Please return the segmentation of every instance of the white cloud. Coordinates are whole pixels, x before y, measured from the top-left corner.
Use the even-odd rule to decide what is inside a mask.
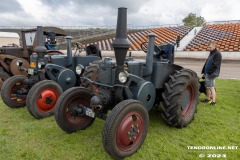
[[[108,0],[73,0],[69,1],[63,0],[18,0],[15,3],[15,8],[20,8],[19,12],[13,12],[10,5],[4,5],[4,12],[0,12],[0,17],[2,21],[1,25],[22,25],[26,26],[39,25],[72,26],[97,25],[115,25],[116,21],[117,7],[128,7],[128,24],[135,25],[145,25],[178,24],[182,22],[182,19],[188,15],[188,13],[195,13],[199,16],[205,17],[206,21],[231,20],[238,20],[240,13],[240,0],[194,0],[166,0],[120,0],[116,1]],[[6,0],[2,3],[7,3]],[[8,11],[9,6],[9,13]]]

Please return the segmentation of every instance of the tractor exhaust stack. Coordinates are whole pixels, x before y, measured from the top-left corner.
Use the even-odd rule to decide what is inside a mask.
[[[116,72],[116,76],[118,76],[119,72],[123,71],[124,69],[124,63],[126,56],[128,50],[130,46],[130,43],[128,39],[127,38],[127,8],[126,8],[120,7],[122,8],[118,8],[118,15],[117,22],[116,35],[115,39],[112,44],[112,45],[114,49],[116,60],[117,67]]]
[[[36,43],[36,47],[34,49],[34,53],[35,51],[38,55],[38,58],[41,59],[43,59],[46,54],[47,50],[44,44],[43,28],[42,26],[37,26],[37,30],[36,37],[37,35]]]
[[[67,62],[68,64],[67,65],[68,67],[72,65],[73,60],[72,55],[72,51],[71,44],[72,46],[71,41],[72,37],[70,36],[66,36],[66,38],[65,38],[67,41],[67,57],[68,61]]]
[[[146,66],[143,71],[143,76],[146,77],[150,76],[152,74],[153,66],[153,62],[154,46],[154,42],[156,35],[157,34],[151,33],[148,36],[149,38],[147,51],[146,62]]]

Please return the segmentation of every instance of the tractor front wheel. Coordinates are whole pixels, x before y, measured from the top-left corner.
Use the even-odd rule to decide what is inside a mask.
[[[198,78],[196,73],[190,70],[186,69],[181,69],[183,70],[178,71],[177,70],[175,74],[171,75],[170,76],[170,80],[166,83],[165,84],[165,90],[162,95],[163,99],[162,116],[167,123],[171,126],[177,127],[180,128],[185,127],[189,124],[191,123],[194,118],[194,117],[198,103],[198,99],[200,94],[199,91],[199,85]]]
[[[35,84],[30,90],[27,96],[27,98],[26,105],[29,112],[32,116],[38,119],[44,118],[50,116],[54,114],[55,110],[55,105],[58,98],[59,98],[63,91],[61,87],[56,82],[49,80],[44,80]]]
[[[121,102],[114,107],[111,113],[106,120],[103,131],[103,145],[108,154],[112,156],[115,159],[122,159],[126,157],[130,156],[136,152],[140,148],[144,141],[148,132],[149,118],[147,109],[140,102],[135,100],[130,99]]]
[[[92,124],[95,119],[84,114],[80,116],[77,112],[77,111],[81,105],[85,107],[90,108],[90,101],[93,96],[93,95],[88,89],[81,87],[74,87],[67,90],[61,95],[57,101],[56,106],[57,109],[55,113],[55,119],[57,123],[61,129],[68,133],[76,132],[76,131],[85,129],[86,128]]]
[[[26,77],[22,75],[16,75],[18,76],[13,76],[9,78],[5,81],[4,82],[1,89],[1,96],[4,103],[11,108],[17,108],[24,107],[26,104],[26,99],[25,97],[27,92],[28,92],[26,87],[23,83],[23,81]]]

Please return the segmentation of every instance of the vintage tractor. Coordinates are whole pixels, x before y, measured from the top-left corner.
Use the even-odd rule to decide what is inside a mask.
[[[46,55],[47,51],[44,45],[43,39],[39,36],[38,37],[37,42],[38,44],[35,49],[34,52],[30,58],[30,68],[28,69],[24,68],[23,63],[21,60],[16,61],[16,65],[19,70],[27,71],[28,75],[27,76],[21,75],[14,76],[9,78],[3,83],[2,88],[1,94],[3,102],[8,106],[12,108],[17,108],[22,107],[26,105],[29,112],[36,118],[43,118],[52,115],[54,111],[55,102],[63,91],[74,86],[79,85],[80,81],[77,81],[77,77],[82,75],[85,66],[89,65],[89,63],[95,61],[100,60],[99,55],[100,53],[88,55],[89,56],[72,56],[71,41],[71,37],[67,36],[67,55],[54,55],[52,56]],[[42,35],[42,27],[38,27],[37,34],[38,35]]]
[[[27,75],[27,73],[23,70],[19,70],[15,63],[20,59],[23,63],[23,67],[25,68],[29,68],[30,55],[31,56],[33,52],[33,51],[36,46],[36,42],[37,36],[35,36],[36,34],[36,29],[32,29],[28,30],[25,30],[21,32],[22,38],[22,45],[23,47],[14,46],[8,47],[10,46],[0,47],[0,90],[4,81],[11,76],[18,75]],[[55,55],[64,54],[57,50],[58,49],[56,45],[56,37],[61,37],[66,36],[66,35],[65,31],[59,28],[53,27],[43,27],[43,35],[39,35],[42,37],[46,37],[47,41],[45,45],[47,48],[48,46],[47,54],[50,55]]]
[[[171,63],[168,61],[156,58],[161,51],[158,47],[154,45],[155,34],[149,34],[149,40],[147,48],[146,61],[140,61],[134,60],[132,56],[125,59],[130,44],[127,38],[127,8],[119,8],[118,13],[118,17],[116,33],[116,37],[112,44],[115,52],[116,61],[106,58],[102,61],[94,62],[87,66],[83,75],[81,78],[83,87],[74,87],[67,90],[60,96],[56,103],[57,110],[55,114],[56,121],[60,128],[68,133],[70,133],[85,129],[92,124],[95,118],[106,120],[102,134],[103,145],[106,151],[115,159],[122,159],[135,153],[143,143],[146,137],[148,131],[149,119],[148,111],[156,104],[163,103],[161,113],[164,120],[171,126],[180,128],[185,127],[192,122],[198,104],[199,92],[199,86],[197,74],[193,71]]]

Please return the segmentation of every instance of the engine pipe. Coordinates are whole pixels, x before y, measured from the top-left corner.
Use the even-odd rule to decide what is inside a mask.
[[[72,38],[71,36],[66,36],[65,38],[67,41],[67,60],[68,58],[67,65],[68,67],[72,65],[73,60],[72,55],[72,51],[71,44],[72,46],[71,42]]]
[[[122,8],[118,8],[118,13],[117,24],[115,40],[113,41],[112,46],[114,49],[116,61],[117,66],[116,71],[116,83],[119,83],[117,78],[119,73],[124,70],[124,63],[128,49],[130,48],[130,43],[128,39],[127,38],[127,8],[121,7]]]
[[[146,62],[146,67],[144,68],[143,75],[145,77],[150,76],[152,74],[153,66],[153,62],[154,46],[154,42],[156,35],[157,34],[151,33],[148,36],[149,38],[147,51]]]
[[[38,58],[41,59],[43,59],[46,54],[47,50],[44,44],[43,28],[42,26],[37,26],[37,30],[36,37],[37,35],[36,43],[36,47],[34,49],[34,53],[35,51],[38,55]]]

